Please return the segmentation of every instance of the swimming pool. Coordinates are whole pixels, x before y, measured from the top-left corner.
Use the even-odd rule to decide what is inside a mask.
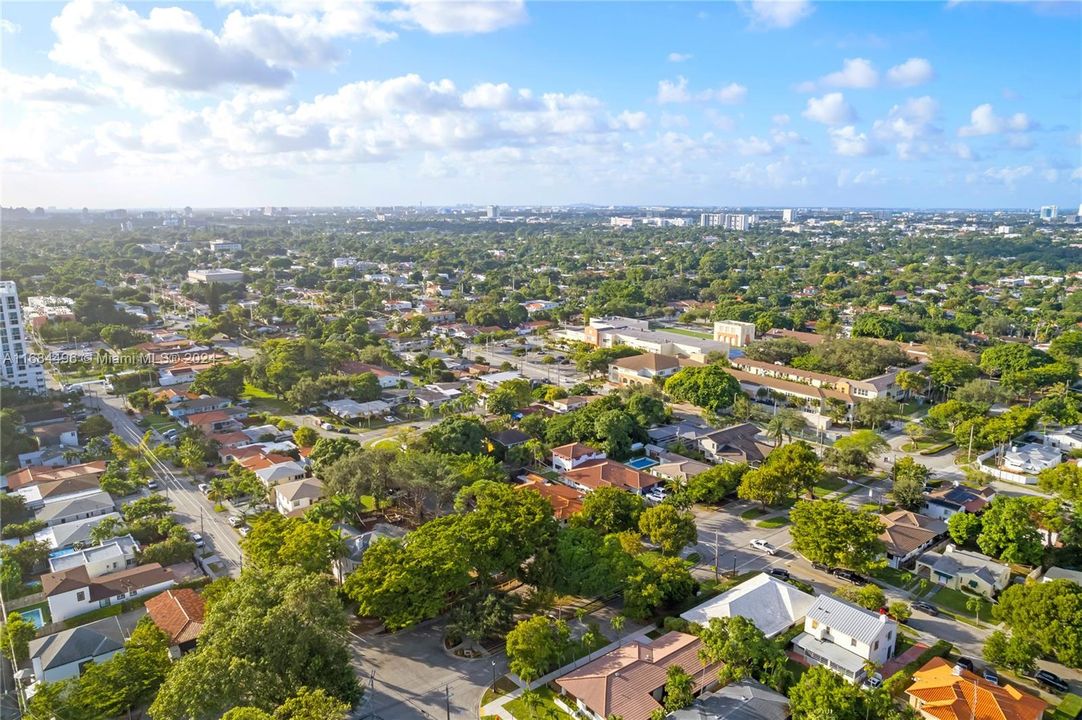
[[[43,613],[41,608],[34,608],[29,610],[20,610],[18,611],[24,618],[32,623],[36,629],[40,629],[44,624],[44,620]]]
[[[657,460],[644,456],[628,461],[626,464],[630,467],[637,470],[644,470],[655,465],[659,464]]]

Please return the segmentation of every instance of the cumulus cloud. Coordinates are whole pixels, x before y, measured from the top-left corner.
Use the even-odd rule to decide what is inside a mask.
[[[738,138],[735,142],[735,147],[740,155],[746,156],[769,155],[774,151],[772,144],[766,140],[755,136],[751,136],[746,138]]]
[[[527,18],[524,0],[469,1],[465,0],[446,1],[418,0],[406,0],[405,7],[391,12],[389,17],[407,26],[414,26],[434,34],[473,34],[486,33],[523,23]]]
[[[663,80],[658,83],[656,102],[660,104],[695,102],[716,102],[724,104],[738,104],[743,102],[747,95],[747,87],[734,82],[716,89],[709,89],[694,93],[689,90],[688,81],[684,76],[678,76],[675,81]]]
[[[0,32],[10,34],[16,34],[21,31],[21,26],[7,19],[0,18]]]
[[[752,0],[739,5],[751,21],[751,27],[758,29],[779,29],[790,28],[811,14],[815,10],[809,0]]]
[[[863,89],[877,87],[879,80],[879,73],[869,61],[863,58],[844,59],[842,69],[824,76],[820,81],[821,85],[828,87]]]
[[[6,100],[18,102],[47,103],[56,104],[63,108],[76,109],[100,105],[111,99],[112,94],[100,88],[91,87],[71,78],[61,77],[51,73],[41,76],[31,76],[14,74],[0,69],[0,93]]]
[[[992,167],[988,168],[978,177],[987,182],[1005,185],[1012,188],[1017,182],[1026,178],[1033,174],[1034,168],[1028,165],[1016,166]]]
[[[931,63],[926,58],[910,58],[904,62],[889,69],[886,76],[888,82],[892,85],[900,87],[910,87],[926,83],[934,79],[935,73]]]
[[[668,56],[668,61],[672,63],[679,63],[689,61],[693,56],[687,53],[671,52]]]
[[[939,113],[939,104],[930,95],[908,99],[903,103],[892,107],[886,118],[875,121],[872,133],[877,137],[888,140],[909,141],[918,140],[940,132],[933,124]]]
[[[1008,117],[996,115],[992,104],[986,103],[973,108],[970,117],[970,124],[962,127],[958,131],[958,135],[962,137],[974,137],[992,135],[1007,132],[1025,132],[1033,129],[1034,124],[1026,114],[1019,112]]]
[[[833,128],[829,131],[834,151],[837,155],[849,157],[862,157],[877,154],[881,151],[869,138],[865,133],[857,131],[853,125],[847,125],[839,128]]]
[[[808,98],[806,109],[802,114],[806,118],[813,121],[832,126],[845,124],[855,119],[856,114],[851,105],[845,100],[843,93],[836,92],[827,94],[819,98]]]

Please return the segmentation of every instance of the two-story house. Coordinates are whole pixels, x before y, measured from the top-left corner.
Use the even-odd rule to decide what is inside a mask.
[[[585,463],[598,460],[604,460],[607,456],[605,452],[580,443],[570,443],[552,449],[552,468],[558,472],[566,472],[574,469]]]
[[[139,545],[130,534],[114,538],[101,544],[64,554],[60,554],[49,559],[50,572],[55,573],[74,568],[85,566],[90,577],[96,577],[128,568],[136,565],[136,554],[139,550]]]
[[[897,623],[884,613],[875,613],[832,596],[820,595],[805,616],[804,631],[793,640],[793,649],[811,663],[825,666],[854,683],[862,682],[866,676],[865,663],[870,662],[882,667],[893,655],[897,636]]]
[[[156,563],[150,563],[92,577],[86,565],[41,575],[42,590],[46,598],[53,621],[58,622],[129,599],[159,592],[175,585],[175,580],[171,571]]]
[[[275,501],[276,507],[281,514],[288,516],[305,510],[323,498],[325,494],[323,483],[317,478],[304,478],[279,484],[274,487]]]
[[[649,352],[644,354],[618,359],[609,365],[608,378],[609,382],[617,385],[626,386],[648,385],[672,376],[683,367],[690,365],[698,366],[702,364],[668,355]]]

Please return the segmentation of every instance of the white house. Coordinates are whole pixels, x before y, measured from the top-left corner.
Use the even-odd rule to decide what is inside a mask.
[[[897,623],[885,614],[872,612],[832,596],[820,595],[807,613],[804,623],[804,631],[793,640],[793,649],[811,663],[825,666],[854,683],[862,682],[866,676],[865,664],[868,660],[880,667],[893,656],[897,635]]]
[[[603,460],[608,457],[604,452],[580,443],[571,443],[551,449],[553,470],[566,472],[574,469],[585,463],[597,460]]]
[[[942,553],[926,552],[916,560],[916,570],[918,575],[927,577],[934,583],[958,590],[965,590],[991,598],[997,592],[1006,588],[1010,581],[1010,567],[980,553],[958,549],[954,544],[947,544]]]
[[[78,567],[86,567],[89,577],[97,577],[136,565],[136,556],[139,546],[130,534],[115,538],[95,546],[49,558],[50,571],[55,573]]]
[[[1082,425],[1073,425],[1075,426],[1066,427],[1046,434],[1045,439],[1046,444],[1052,445],[1064,452],[1082,449]]]
[[[289,515],[309,507],[324,497],[324,486],[318,478],[303,478],[298,480],[282,483],[275,487],[276,508],[283,515]]]
[[[1059,465],[1062,461],[1062,452],[1058,449],[1033,443],[1012,446],[1003,454],[1002,469],[1011,472],[1029,475],[1036,475],[1041,471]]]
[[[390,411],[391,407],[387,402],[380,400],[359,403],[350,399],[341,399],[324,402],[330,413],[340,418],[347,420],[380,416]]]
[[[817,599],[788,583],[762,573],[711,599],[681,614],[682,619],[704,626],[712,619],[742,616],[748,619],[770,639],[804,619],[809,609]]]
[[[36,682],[54,682],[78,676],[92,663],[105,661],[124,648],[127,636],[118,618],[114,616],[30,641],[28,649]]]
[[[54,501],[47,501],[35,514],[35,518],[45,523],[46,526],[52,526],[105,514],[114,511],[114,501],[110,495],[102,491],[98,491],[87,495],[61,497]]]
[[[85,565],[41,576],[42,590],[46,598],[53,621],[58,622],[126,600],[162,591],[176,584],[171,571],[156,563],[150,563],[95,577],[91,577]]]

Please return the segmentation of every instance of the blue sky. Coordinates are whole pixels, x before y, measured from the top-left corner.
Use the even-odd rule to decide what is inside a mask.
[[[1050,202],[1068,208],[1082,201],[1082,17],[1077,3],[747,1],[730,3],[441,2],[351,3],[311,0],[163,4],[75,1],[68,3],[6,3],[2,6],[3,204],[117,207],[458,203],[958,207],[1032,207]]]

